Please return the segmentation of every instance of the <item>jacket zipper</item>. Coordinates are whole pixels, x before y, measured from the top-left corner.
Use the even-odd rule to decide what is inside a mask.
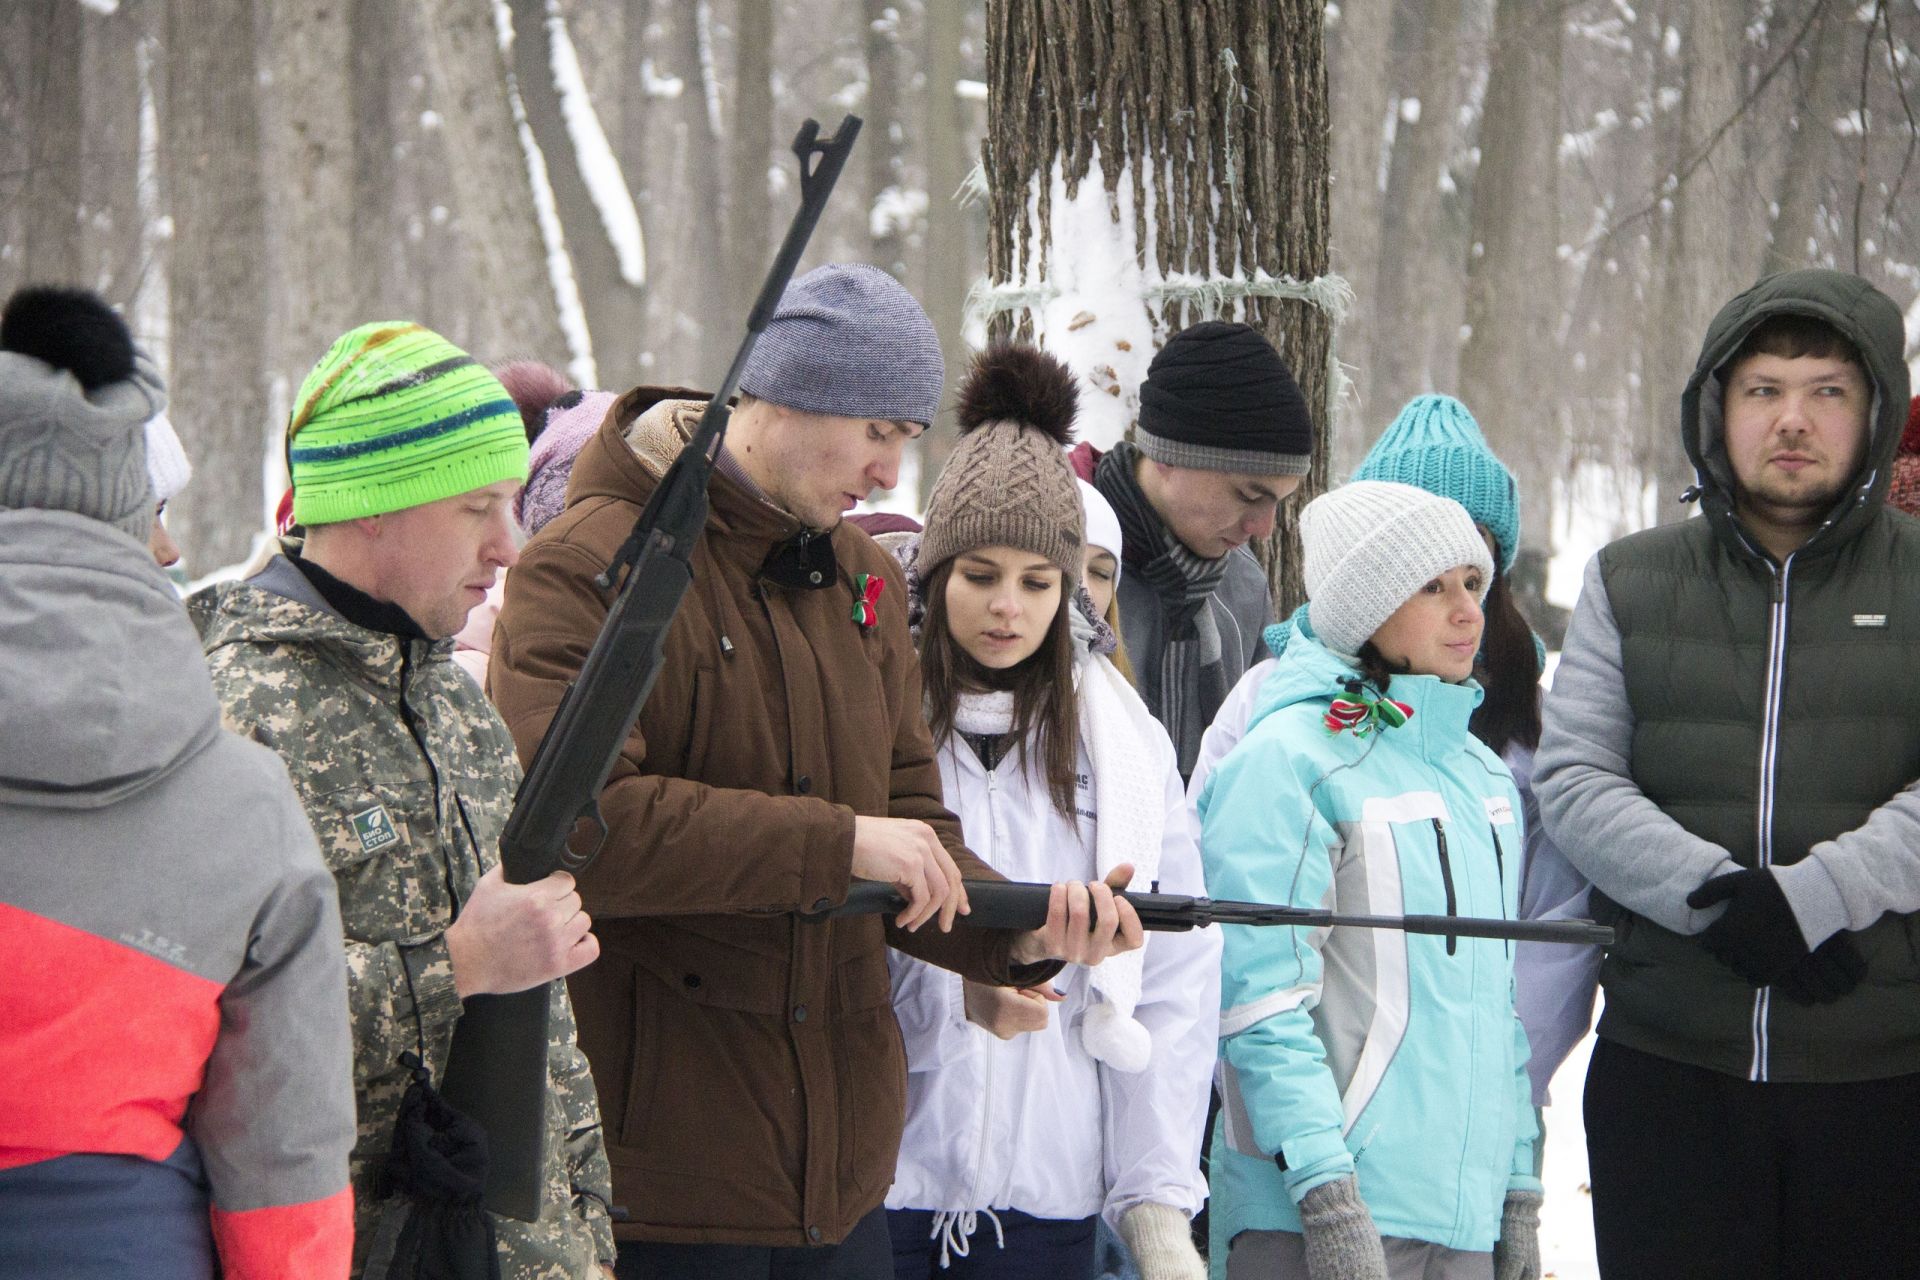
[[[412,642],[401,636],[398,640],[401,652],[401,664],[399,680],[399,708],[402,719],[421,754],[429,772],[432,786],[435,824],[441,828],[439,835],[444,842],[453,834],[445,829],[440,772],[409,702],[409,689],[412,670]],[[447,887],[451,919],[458,920],[462,904],[457,891],[451,855],[443,842],[441,846],[442,868]],[[477,874],[483,855],[478,845],[474,842]],[[472,833],[469,827],[468,836],[472,841]]]
[[[1445,896],[1446,914],[1450,916],[1458,915],[1456,893],[1443,821],[1438,817],[1431,819],[1436,836],[1439,863],[1443,879]],[[1456,954],[1457,936],[1449,933],[1446,937],[1447,955]]]
[[[1760,869],[1771,866],[1775,781],[1787,640],[1788,592],[1793,554],[1789,554],[1776,570],[1769,561],[1771,580],[1767,678],[1764,701],[1757,824],[1757,855]],[[1748,1080],[1761,1083],[1769,1080],[1770,1060],[1769,1020],[1771,987],[1762,987],[1755,992],[1752,1019],[1752,1053]]]
[[[971,1210],[979,1205],[979,1187],[985,1172],[991,1141],[992,1125],[993,1075],[995,1048],[991,1035],[987,1033],[984,1039],[976,1035],[981,1044],[983,1065],[980,1113],[980,1138],[966,1207]],[[985,769],[987,799],[988,831],[990,841],[995,830],[995,800],[997,791],[994,769]]]
[[[1504,877],[1504,852],[1497,827],[1490,823],[1489,827],[1495,853],[1500,906],[1502,915],[1505,916]],[[1510,939],[1502,943],[1508,955],[1512,954],[1514,943]]]

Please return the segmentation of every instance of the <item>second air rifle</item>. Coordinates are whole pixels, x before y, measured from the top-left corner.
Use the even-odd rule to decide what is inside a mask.
[[[1372,928],[1438,936],[1504,939],[1516,941],[1610,946],[1615,938],[1612,928],[1587,920],[1528,920],[1440,915],[1388,915],[1344,914],[1332,910],[1127,890],[1117,893],[1133,905],[1147,931],[1183,931],[1214,925]],[[1039,883],[966,880],[970,913],[956,918],[957,925],[1029,931],[1045,926],[1052,885]],[[843,905],[823,914],[829,916],[896,913],[906,908],[906,899],[889,883],[855,880]]]

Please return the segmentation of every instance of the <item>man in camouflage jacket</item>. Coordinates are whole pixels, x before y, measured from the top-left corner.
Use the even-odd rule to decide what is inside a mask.
[[[303,385],[288,434],[296,518],[312,532],[252,579],[203,590],[191,601],[228,726],[276,750],[284,759],[338,886],[346,943],[359,1131],[350,1166],[356,1206],[355,1276],[389,1276],[409,1209],[404,1197],[383,1194],[382,1175],[402,1097],[413,1078],[401,1055],[416,1053],[439,1080],[466,994],[528,988],[590,962],[598,949],[565,875],[530,886],[509,886],[499,877],[497,846],[519,778],[511,737],[478,688],[450,659],[451,637],[496,571],[515,558],[509,501],[525,474],[527,449],[515,409],[498,382],[454,347],[416,325],[368,325],[341,338]],[[544,1202],[537,1223],[494,1218],[503,1280],[572,1280],[599,1275],[615,1256],[608,1215],[609,1179],[596,1098],[563,983],[552,983]],[[514,961],[541,948],[559,960]],[[409,448],[424,440],[435,448],[423,458]]]

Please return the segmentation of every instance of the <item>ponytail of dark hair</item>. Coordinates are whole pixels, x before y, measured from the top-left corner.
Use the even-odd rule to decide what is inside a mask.
[[[1499,573],[1493,580],[1483,607],[1485,620],[1478,676],[1486,695],[1470,720],[1470,730],[1495,754],[1503,756],[1510,746],[1519,745],[1530,751],[1537,748],[1541,732],[1540,683],[1542,671],[1533,631],[1514,603],[1507,576]]]

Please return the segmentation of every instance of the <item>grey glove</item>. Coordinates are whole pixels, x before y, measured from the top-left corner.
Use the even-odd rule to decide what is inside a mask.
[[[1382,1241],[1369,1212],[1358,1191],[1356,1177],[1350,1176],[1337,1181],[1320,1185],[1307,1192],[1300,1205],[1309,1280],[1389,1280]]]
[[[1119,1233],[1132,1255],[1143,1280],[1206,1280],[1207,1269],[1194,1244],[1188,1215],[1173,1206],[1154,1202],[1141,1202],[1126,1211],[1119,1220]]]
[[[1538,1228],[1543,1197],[1540,1193],[1516,1190],[1507,1192],[1503,1207],[1500,1236],[1493,1250],[1495,1280],[1541,1280],[1542,1272]]]

